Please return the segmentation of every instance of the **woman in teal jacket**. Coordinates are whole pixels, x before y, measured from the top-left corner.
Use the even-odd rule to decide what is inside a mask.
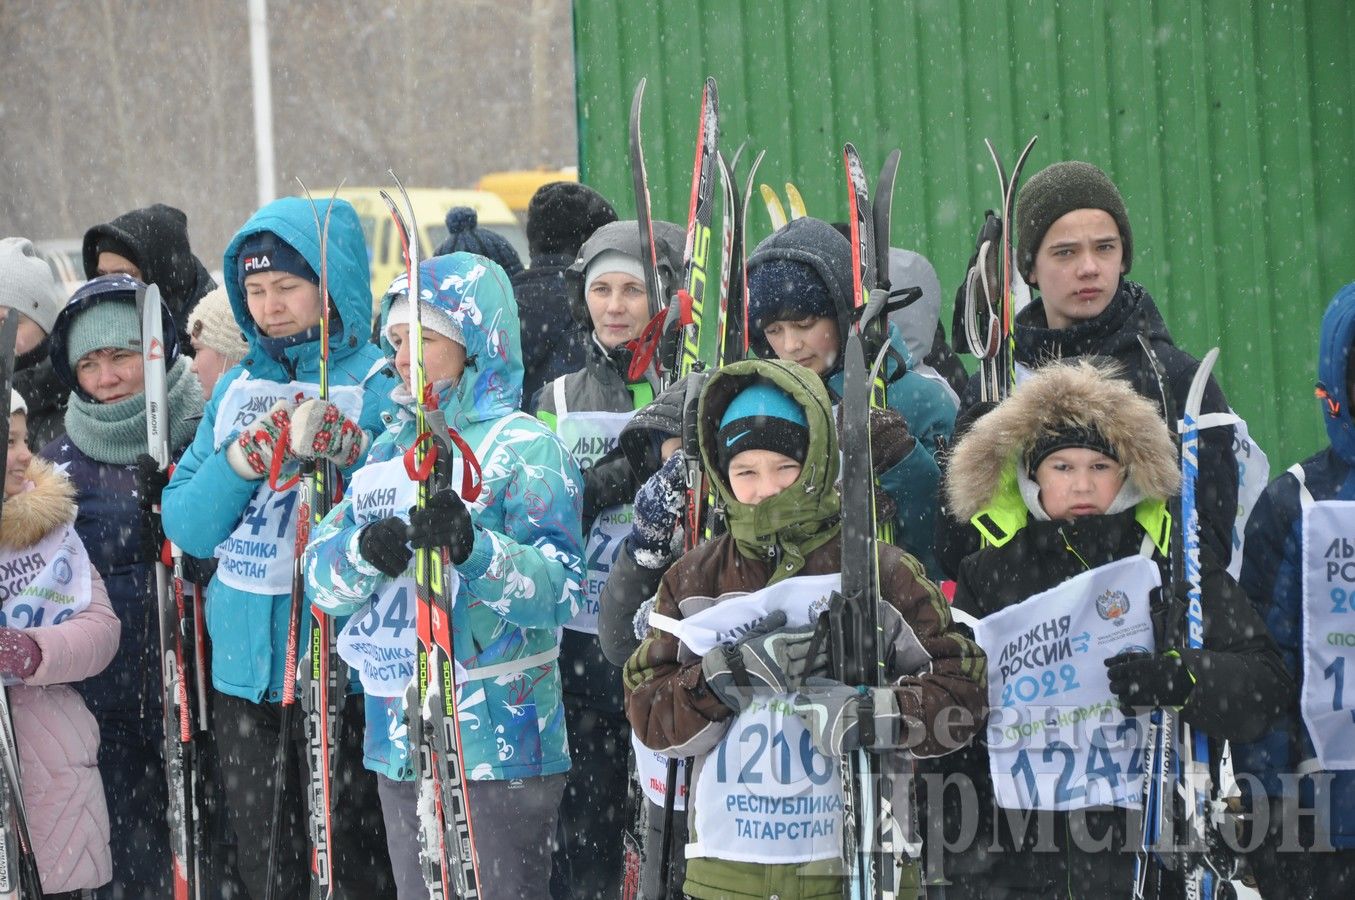
[[[416,488],[405,469],[404,454],[417,438],[411,383],[410,310],[406,278],[398,278],[383,302],[386,346],[403,381],[393,394],[398,406],[341,503],[322,521],[306,554],[306,573],[314,604],[334,614],[355,616],[339,645],[367,688],[366,766],[377,773],[392,860],[401,898],[427,895],[419,876],[417,802],[402,696],[414,671],[415,616],[410,545],[447,548],[452,565],[447,583],[457,585],[452,618],[461,729],[482,891],[485,897],[547,897],[557,809],[569,764],[558,664],[558,630],[582,608],[582,476],[570,453],[545,424],[519,411],[522,367],[516,307],[508,278],[496,263],[474,254],[457,253],[425,261],[420,268],[424,366],[447,424],[472,448],[482,470],[482,492],[471,502],[461,500],[461,452],[455,452],[446,484],[429,501],[429,510],[411,512]]]
[[[164,531],[189,555],[220,560],[207,592],[206,623],[212,646],[213,722],[220,744],[229,818],[240,838],[240,871],[253,897],[265,895],[269,832],[289,611],[297,492],[273,492],[266,477],[274,443],[289,420],[292,437],[283,455],[311,448],[307,437],[323,409],[316,400],[320,365],[318,275],[321,254],[312,205],[301,198],[282,198],[258,210],[234,237],[224,256],[225,282],[234,316],[251,347],[246,357],[218,380],[199,427],[163,495]],[[370,437],[380,428],[381,413],[396,379],[378,349],[367,341],[371,318],[367,256],[359,219],[349,203],[336,200],[328,231],[327,284],[331,303],[328,364],[329,398],[340,414],[332,430],[336,441],[328,452],[345,478],[357,468]],[[362,897],[389,894],[390,888],[373,780],[354,764],[351,778],[339,777],[345,815],[336,817],[337,882]],[[292,769],[284,774],[285,804],[277,883],[280,897],[304,894],[308,869],[301,786],[303,754],[298,746]],[[360,705],[345,703],[340,742],[352,742],[352,751],[338,757],[352,761],[360,741]],[[329,202],[320,202],[319,215],[323,220]]]

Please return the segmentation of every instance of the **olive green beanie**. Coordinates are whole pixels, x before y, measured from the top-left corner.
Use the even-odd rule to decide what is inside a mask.
[[[1029,281],[1036,254],[1047,231],[1063,215],[1078,209],[1099,209],[1109,214],[1118,225],[1123,249],[1123,272],[1128,274],[1132,261],[1132,233],[1124,202],[1116,186],[1103,171],[1091,164],[1079,161],[1066,161],[1053,164],[1040,171],[1024,183],[1017,197],[1016,220],[1017,243],[1016,262],[1021,276]]]

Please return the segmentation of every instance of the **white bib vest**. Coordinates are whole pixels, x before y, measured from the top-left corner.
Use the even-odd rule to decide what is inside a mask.
[[[1318,766],[1324,770],[1355,770],[1355,501],[1313,501],[1300,480],[1302,496],[1303,678],[1300,699],[1301,714],[1316,753]]]
[[[817,752],[801,719],[793,712],[790,694],[768,695],[733,717],[719,745],[704,759],[694,795],[694,842],[686,845],[687,858],[704,857],[768,864],[791,864],[834,858],[841,853],[842,793],[838,762]],[[790,626],[811,624],[826,605],[828,596],[842,584],[840,574],[793,577],[747,595],[721,598],[719,602],[680,620],[651,614],[653,627],[676,634],[689,651],[701,656],[720,643],[735,639],[775,609],[785,611]]]
[[[1070,810],[1101,805],[1142,806],[1142,767],[1140,742],[1144,721],[1122,715],[1109,688],[1104,660],[1127,650],[1154,651],[1155,643],[1149,611],[1151,590],[1161,585],[1158,567],[1145,555],[1136,555],[1094,569],[973,623],[975,637],[988,656],[989,717],[987,731],[991,774],[998,804],[1004,808]]]
[[[295,488],[280,492],[271,490],[265,477],[258,487],[236,528],[214,551],[218,561],[217,578],[229,587],[248,593],[268,595],[286,594],[291,590],[298,493]],[[284,384],[251,378],[245,372],[230,384],[220,402],[214,426],[214,443],[219,446],[267,412],[277,401],[285,399],[297,402],[318,397],[318,385],[295,381]],[[361,386],[330,386],[329,398],[350,420],[359,421],[362,411],[363,395]]]
[[[601,595],[618,552],[631,527],[632,515],[631,504],[614,505],[602,511],[595,519],[585,541],[584,560],[587,569],[583,586],[583,608],[564,626],[571,630],[597,635]],[[553,391],[556,414],[555,432],[583,470],[615,448],[621,431],[634,415],[634,411],[623,412],[569,411],[564,391],[564,378],[554,381]]]
[[[23,629],[59,624],[89,607],[91,586],[90,563],[85,549],[72,524],[53,530],[35,545],[21,550],[0,550],[0,627]],[[6,679],[5,684],[17,683],[18,679]]]
[[[415,672],[416,644],[416,620],[415,585],[412,577],[406,575],[384,581],[364,611],[350,619],[338,639],[338,651],[341,657],[357,671],[365,692],[373,696],[402,697]],[[408,522],[408,511],[416,502],[417,483],[410,479],[404,465],[403,455],[387,461],[368,464],[354,474],[349,492],[356,523],[362,526],[394,515]],[[448,595],[454,599],[459,588],[459,576],[454,567],[447,572]],[[458,484],[461,459],[453,461],[452,484]]]

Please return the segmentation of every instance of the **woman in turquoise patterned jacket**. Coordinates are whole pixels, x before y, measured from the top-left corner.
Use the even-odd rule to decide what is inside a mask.
[[[339,648],[363,679],[367,695],[366,767],[377,772],[392,859],[401,897],[427,894],[419,877],[417,799],[402,697],[414,671],[415,623],[411,545],[448,549],[460,727],[482,889],[491,897],[546,896],[557,807],[569,765],[558,669],[558,629],[576,614],[582,601],[581,474],[569,453],[547,426],[519,411],[522,371],[517,314],[508,278],[496,263],[472,254],[458,253],[427,260],[420,268],[420,308],[426,376],[449,429],[459,433],[480,462],[483,489],[473,501],[460,499],[462,454],[457,450],[426,511],[411,511],[416,491],[403,459],[416,437],[411,381],[410,308],[406,279],[397,279],[384,301],[384,343],[403,381],[392,394],[397,408],[340,503],[320,525],[307,553],[306,570],[313,603],[328,612],[353,616]]]

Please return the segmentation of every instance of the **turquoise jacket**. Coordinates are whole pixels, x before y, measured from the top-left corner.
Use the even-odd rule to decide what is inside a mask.
[[[892,541],[922,562],[931,578],[940,578],[940,569],[933,552],[935,512],[939,504],[940,471],[935,455],[952,437],[956,409],[955,402],[941,382],[922,375],[912,368],[913,362],[902,333],[890,322],[889,337],[891,345],[908,367],[907,372],[887,386],[887,406],[903,415],[916,442],[914,449],[902,460],[879,477],[880,487],[896,502],[898,531]],[[841,397],[844,375],[839,367],[826,381],[835,398]],[[891,372],[897,371],[898,361],[889,356],[886,363]]]
[[[234,315],[251,348],[244,359],[219,379],[195,437],[183,455],[162,497],[165,533],[189,555],[209,559],[241,522],[261,482],[242,478],[228,465],[225,450],[236,431],[217,441],[214,436],[220,403],[230,384],[242,377],[278,383],[293,381],[319,383],[318,341],[296,344],[283,351],[281,360],[269,356],[262,348],[236,273],[240,245],[248,235],[270,230],[296,249],[317,273],[321,269],[319,242],[311,204],[300,198],[282,198],[259,209],[235,235],[224,257],[225,282]],[[327,257],[329,291],[337,317],[329,337],[328,379],[331,387],[360,386],[362,390],[362,426],[372,436],[382,428],[381,413],[397,380],[378,348],[370,343],[371,303],[367,253],[359,220],[351,204],[338,200],[331,218]],[[212,644],[212,681],[217,690],[255,702],[280,700],[284,676],[284,655],[289,614],[289,594],[250,593],[222,584],[218,571],[207,591],[206,624]],[[317,203],[322,221],[329,201]]]
[[[436,306],[460,327],[466,344],[467,366],[459,381],[440,390],[439,402],[448,422],[477,453],[484,481],[480,498],[470,506],[475,527],[474,545],[466,560],[455,567],[461,580],[452,615],[454,656],[470,677],[461,686],[459,716],[469,778],[499,780],[555,774],[570,768],[558,664],[558,629],[582,607],[582,476],[570,453],[545,423],[519,412],[522,372],[517,313],[508,278],[497,264],[473,254],[458,253],[429,260],[421,265],[422,302]],[[307,580],[315,605],[340,616],[364,612],[388,579],[363,559],[357,549],[362,529],[347,495],[318,527],[306,555]],[[402,698],[367,697],[366,767],[395,779],[412,779]],[[393,395],[398,403],[368,456],[371,464],[402,456],[417,437],[411,397],[401,384]],[[497,677],[476,679],[476,670],[499,666]]]

